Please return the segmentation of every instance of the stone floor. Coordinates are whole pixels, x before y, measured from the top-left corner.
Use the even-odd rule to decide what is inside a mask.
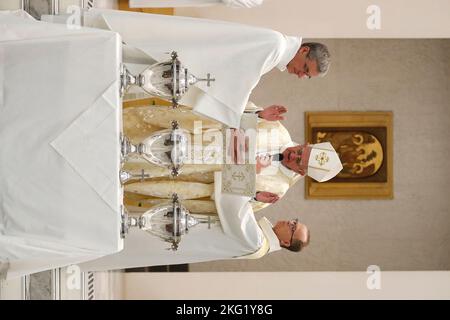
[[[123,272],[118,271],[110,272],[78,273],[76,268],[72,267],[68,267],[36,273],[22,278],[0,281],[0,300],[98,300],[123,299]]]

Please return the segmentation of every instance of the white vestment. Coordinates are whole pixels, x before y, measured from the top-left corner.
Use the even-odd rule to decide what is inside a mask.
[[[215,172],[215,198],[220,223],[212,224],[209,230],[207,224],[201,224],[194,227],[187,234],[183,235],[177,251],[167,250],[171,245],[159,238],[144,231],[132,229],[125,239],[125,248],[121,252],[84,263],[80,265],[83,271],[95,271],[127,268],[148,266],[178,264],[237,258],[258,258],[267,253],[281,249],[278,238],[272,229],[270,222],[264,218],[257,222],[249,202],[249,197],[221,193],[221,172]],[[257,251],[264,248],[264,252]],[[255,252],[259,253],[256,257]]]
[[[124,169],[132,174],[140,174],[142,169],[152,178],[144,182],[135,182],[127,185],[125,196],[127,207],[135,209],[147,208],[159,204],[170,197],[175,190],[184,199],[184,204],[191,212],[204,214],[217,212],[213,201],[200,198],[212,196],[213,192],[213,172],[222,170],[221,164],[184,164],[179,179],[162,179],[170,176],[170,170],[149,163],[141,158],[135,158],[125,164]],[[138,143],[156,131],[169,127],[171,120],[177,120],[182,128],[193,132],[193,123],[201,119],[205,128],[212,129],[214,133],[215,121],[206,122],[185,108],[172,109],[172,107],[152,106],[150,107],[142,107],[126,108],[123,113],[124,133],[134,143]],[[268,154],[282,153],[286,147],[290,147],[294,145],[287,129],[278,121],[268,121],[261,119],[258,124],[257,143],[257,154]],[[275,193],[281,198],[302,176],[294,173],[277,162],[273,162],[272,166],[263,169],[256,179],[256,190]],[[209,139],[205,133],[210,129],[195,134],[199,139],[192,137],[191,141],[202,146],[202,133],[205,145],[217,143]],[[211,152],[198,153],[199,160],[219,155],[214,152],[215,148],[208,148]],[[258,211],[270,205],[269,204],[256,201],[252,203],[254,213]],[[254,112],[262,109],[250,102],[248,102],[245,112]],[[220,142],[218,147],[222,149]],[[158,179],[152,181],[153,177]]]
[[[237,8],[250,8],[258,6],[262,4],[264,0],[129,0],[130,8],[157,8],[180,7],[203,7],[222,4],[228,7]]]
[[[282,71],[295,55],[300,47],[301,39],[296,37],[289,37],[272,30],[226,22],[202,19],[110,10],[91,9],[85,15],[85,26],[105,28],[118,32],[127,46],[144,53],[156,61],[164,61],[170,58],[168,52],[177,51],[181,62],[197,77],[205,77],[209,72],[216,81],[211,83],[209,88],[205,82],[199,82],[188,91],[181,100],[181,104],[191,106],[195,112],[219,121],[231,127],[239,127],[241,116],[244,110],[250,94],[259,81],[261,76],[277,66]]]

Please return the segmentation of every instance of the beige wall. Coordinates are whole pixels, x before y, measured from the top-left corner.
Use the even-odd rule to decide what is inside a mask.
[[[195,299],[207,300],[212,299],[239,299],[273,300],[282,299],[286,300],[325,299],[450,299],[450,272],[381,272],[379,281],[374,281],[371,275],[361,272],[320,272],[284,273],[235,273],[125,273],[125,299],[172,299],[176,300]],[[373,289],[377,283],[380,289],[368,290],[367,281]]]
[[[293,0],[265,0],[264,4],[260,7],[249,9],[234,9],[221,6],[202,8],[179,8],[175,11],[177,15],[181,15],[237,22],[274,29],[289,35],[300,35],[307,38],[450,38],[450,21],[449,17],[450,7],[450,0],[435,0],[431,1],[415,0],[317,0],[313,1]],[[369,16],[366,12],[369,5],[378,5],[381,11],[381,30],[369,30],[366,25],[366,21]]]
[[[333,62],[329,74],[322,79],[298,80],[288,74],[276,70],[264,76],[252,95],[252,100],[260,105],[283,104],[289,108],[288,117],[285,123],[295,140],[302,142],[304,138],[304,111],[340,111],[391,110],[394,116],[394,200],[345,201],[304,200],[304,181],[293,186],[282,200],[258,214],[267,216],[273,221],[297,216],[311,228],[311,244],[304,252],[296,254],[283,250],[257,260],[218,261],[191,265],[191,271],[363,271],[370,265],[378,265],[383,270],[450,270],[450,260],[450,168],[448,161],[450,154],[450,40],[334,40],[322,41],[328,44],[333,56]]]

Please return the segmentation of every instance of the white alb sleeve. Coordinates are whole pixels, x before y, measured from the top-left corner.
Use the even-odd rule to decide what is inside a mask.
[[[237,240],[249,248],[256,250],[262,245],[264,236],[256,220],[251,204],[249,203],[250,197],[224,193],[222,191],[221,172],[215,172],[214,178],[215,188],[215,202],[221,225],[224,233]]]

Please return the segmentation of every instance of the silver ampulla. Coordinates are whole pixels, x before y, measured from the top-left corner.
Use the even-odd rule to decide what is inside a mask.
[[[171,171],[172,176],[177,176],[180,172],[182,166],[188,157],[189,147],[188,132],[184,130],[180,129],[177,121],[172,121],[172,129],[161,130],[154,133],[138,144],[132,144],[126,135],[121,137],[121,147],[122,163],[128,158],[130,154],[137,154],[149,162],[156,165],[169,168]],[[139,178],[143,179],[149,177],[143,172],[139,175],[134,175],[122,170],[120,174],[121,182],[124,183],[133,178]]]
[[[130,228],[135,227],[152,234],[171,244],[170,250],[177,251],[182,238],[182,236],[188,233],[190,229],[201,223],[207,223],[209,229],[212,223],[216,223],[219,221],[208,216],[200,217],[198,216],[194,217],[180,202],[177,194],[172,194],[172,202],[168,204],[156,206],[150,209],[140,216],[136,217],[129,216],[125,209],[123,210],[122,217],[122,222],[121,237],[124,239]]]
[[[132,75],[125,65],[122,65],[121,76],[121,87],[120,92],[122,97],[132,85],[138,86],[150,95],[158,97],[171,101],[173,107],[177,107],[180,99],[188,90],[193,85],[200,81],[206,81],[209,88],[211,82],[216,80],[212,79],[209,73],[207,74],[207,78],[198,78],[189,72],[187,68],[179,61],[177,53],[174,50],[171,54],[171,60],[154,64],[148,67],[138,75]]]

